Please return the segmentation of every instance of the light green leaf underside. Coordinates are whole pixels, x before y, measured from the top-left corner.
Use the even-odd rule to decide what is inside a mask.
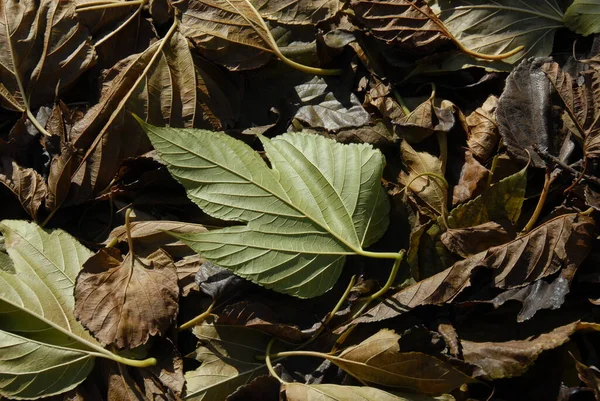
[[[565,13],[565,23],[568,28],[582,35],[586,36],[591,34],[600,33],[600,0],[575,0],[567,9]]]
[[[0,269],[0,386],[0,394],[13,398],[35,398],[63,392],[73,388],[85,378],[93,366],[93,353],[101,349],[97,343],[76,320],[72,312],[74,307],[73,290],[75,279],[84,261],[91,255],[90,251],[65,232],[58,230],[48,233],[33,223],[5,220],[0,225],[13,266],[9,269]]]
[[[430,0],[429,2],[440,11],[439,18],[454,36],[468,49],[485,54],[498,54],[507,52],[519,46],[523,45],[525,50],[502,61],[506,63],[513,64],[526,57],[537,56],[547,56],[552,50],[554,35],[557,29],[564,27],[562,6],[555,0],[534,0],[530,1],[514,0],[467,0],[456,1],[448,0]]]
[[[301,383],[285,383],[285,390],[288,401],[391,401],[447,401],[454,400],[452,396],[431,397],[418,394],[406,394],[402,396],[392,394],[382,390],[372,387],[364,386],[360,387],[329,384],[313,384],[309,385]]]
[[[199,130],[163,128],[153,127],[142,123],[150,139],[173,175],[185,188],[189,197],[207,213],[217,218],[245,222],[247,226],[236,226],[199,234],[178,236],[190,247],[212,261],[268,288],[300,297],[313,297],[323,293],[332,287],[339,275],[346,255],[358,254],[382,236],[388,225],[389,202],[380,183],[384,160],[382,154],[368,145],[344,145],[322,137],[304,133],[286,134],[272,140],[260,137],[272,168],[249,146],[222,133]]]

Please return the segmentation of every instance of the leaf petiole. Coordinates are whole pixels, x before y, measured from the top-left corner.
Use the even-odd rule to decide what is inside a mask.
[[[217,302],[214,299],[212,302],[206,310],[202,313],[192,319],[181,325],[178,329],[180,331],[184,330],[199,324],[204,321],[207,317],[211,315],[212,310]]]

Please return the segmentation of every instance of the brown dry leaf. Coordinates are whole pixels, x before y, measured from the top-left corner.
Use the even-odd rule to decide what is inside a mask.
[[[432,91],[432,95],[407,115],[402,118],[397,120],[393,120],[393,124],[397,127],[398,134],[411,144],[418,143],[422,141],[431,135],[438,132],[448,133],[455,126],[455,119],[454,112],[456,108],[452,102],[444,99],[439,99],[435,97],[435,91]]]
[[[447,189],[439,179],[431,176],[420,175],[426,173],[435,174],[439,176],[443,176],[442,165],[442,161],[438,158],[426,152],[415,151],[409,143],[403,140],[400,147],[402,160],[407,169],[408,174],[402,172],[398,180],[405,186],[409,184],[409,188],[405,189],[409,195],[415,196],[428,207],[423,211],[430,215],[437,216],[447,216]]]
[[[179,291],[177,283],[177,274],[172,259],[163,251],[159,249],[144,259],[128,253],[124,258],[116,248],[104,248],[84,263],[83,269],[77,278],[75,290],[75,316],[103,344],[113,344],[120,348],[134,348],[146,343],[151,336],[164,334],[177,315]]]
[[[107,187],[117,172],[120,165],[126,158],[143,154],[151,149],[149,141],[137,122],[133,118],[132,113],[156,125],[169,125],[173,127],[199,127],[221,129],[221,125],[213,126],[215,116],[209,115],[204,111],[219,109],[212,96],[215,86],[206,82],[214,80],[219,81],[223,80],[221,71],[210,69],[204,70],[194,68],[194,60],[187,41],[174,25],[165,36],[142,53],[133,55],[121,61],[104,73],[100,101],[87,112],[85,116],[74,125],[71,133],[74,147],[81,153],[73,169],[72,184],[67,203],[79,203]]]
[[[578,361],[573,357],[578,374],[578,376],[593,392],[597,401],[600,399],[600,370],[595,366],[588,366]]]
[[[177,270],[179,288],[181,296],[184,297],[188,296],[193,291],[198,291],[199,289],[195,281],[199,269],[205,261],[200,255],[192,255],[186,256],[174,263]]]
[[[587,70],[579,74],[578,79],[574,80],[569,73],[561,69],[557,63],[553,62],[547,62],[541,66],[541,70],[545,73],[562,100],[566,112],[575,130],[574,134],[583,139],[583,145],[585,156],[591,158],[596,158],[600,157],[600,71],[592,69]]]
[[[7,158],[2,158],[2,163],[0,166],[0,183],[6,186],[16,197],[32,219],[37,220],[37,214],[48,193],[48,189],[44,180],[34,169],[20,167],[14,160]]]
[[[375,37],[388,43],[412,48],[425,47],[430,50],[449,40],[446,29],[424,0],[400,0],[392,2],[380,0],[352,0],[351,6],[357,16],[365,27],[369,28]]]
[[[390,330],[382,330],[357,345],[345,349],[339,356],[328,358],[335,364],[351,375],[365,382],[395,388],[403,388],[422,393],[429,394],[445,393],[455,389],[463,384],[473,382],[474,380],[447,363],[432,356],[417,352],[402,353],[398,343],[400,336]]]
[[[269,28],[263,18],[276,20],[282,23],[295,24],[313,24],[334,14],[341,7],[338,0],[321,0],[317,1],[297,0],[276,1],[262,0],[255,1],[243,0],[190,0],[176,4],[181,14],[181,32],[200,49],[205,57],[234,71],[257,68],[268,62],[272,55],[289,64],[293,63],[282,54]]]
[[[486,185],[489,174],[489,171],[474,158],[472,152],[467,149],[464,153],[464,162],[461,167],[459,182],[453,187],[452,202],[453,205],[465,202],[469,200],[480,193]]]
[[[432,397],[423,395],[409,394],[403,394],[399,395],[390,393],[374,387],[327,384],[286,383],[281,387],[285,394],[285,400],[288,401],[383,401],[447,401],[454,400],[452,396]]]
[[[498,102],[498,98],[494,95],[490,95],[483,104],[483,105],[464,118],[463,125],[467,134],[467,143],[469,148],[477,158],[483,161],[487,161],[494,154],[499,142],[500,136],[496,122],[495,114]],[[461,112],[459,116],[463,117]]]
[[[491,379],[508,378],[521,375],[532,365],[542,352],[556,348],[569,341],[570,336],[581,330],[587,330],[600,331],[600,324],[581,322],[577,321],[557,328],[549,332],[530,337],[524,340],[517,340],[502,342],[474,342],[466,340],[461,340],[461,344],[464,360],[473,365],[477,366],[473,376]]]
[[[56,96],[75,81],[81,74],[95,62],[95,55],[87,29],[78,23],[74,2],[68,1],[40,0],[8,0],[0,2],[0,63],[0,105],[14,111],[27,111],[30,118],[32,110],[42,105],[53,102]]]
[[[267,333],[286,341],[300,343],[303,339],[303,332],[296,326],[278,323],[276,321],[277,319],[273,310],[267,306],[259,302],[251,302],[243,301],[228,306],[219,314],[218,325],[243,326]]]
[[[185,234],[194,234],[208,231],[203,225],[183,222],[162,220],[164,221],[138,221],[130,223],[130,234],[136,245],[136,253],[143,256],[150,253],[159,248],[161,248],[174,257],[181,257],[195,253],[188,247],[169,233],[178,235]],[[112,230],[103,245],[122,243],[127,243],[127,231],[125,226],[119,226]]]
[[[504,220],[497,222],[490,222],[475,226],[465,228],[449,229],[444,232],[440,238],[443,244],[451,251],[465,258],[493,247],[504,244],[514,239],[517,233],[516,227],[508,220]]]
[[[502,289],[519,288],[555,273],[561,269],[576,269],[587,256],[595,228],[593,218],[577,214],[567,214],[548,221],[530,232],[506,244],[494,247],[458,262],[446,270],[399,291],[376,306],[354,321],[355,323],[379,321],[397,316],[418,306],[451,302],[466,288],[470,286],[473,273],[477,268],[493,269],[493,286]]]

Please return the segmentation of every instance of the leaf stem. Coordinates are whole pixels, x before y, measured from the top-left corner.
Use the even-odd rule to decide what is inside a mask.
[[[216,304],[216,300],[213,300],[212,302],[206,310],[202,313],[192,319],[181,325],[178,329],[180,331],[184,330],[199,324],[204,321],[207,317],[211,315],[212,310]]]
[[[535,225],[540,215],[543,208],[549,192],[551,183],[552,182],[550,169],[546,169],[544,185],[537,204],[535,209],[531,217],[521,233],[521,235],[528,233]]]
[[[378,291],[370,296],[369,299],[372,301],[380,297],[386,293],[390,288],[393,284],[395,280],[401,263],[404,257],[406,252],[405,250],[401,250],[398,254],[398,256],[395,261],[387,281],[383,287]]]
[[[28,117],[30,121],[35,127],[39,132],[46,136],[50,137],[52,136],[41,124],[33,114],[30,109],[28,103],[26,107],[26,112]]]
[[[97,356],[115,361],[115,362],[129,366],[140,368],[148,367],[153,366],[157,364],[157,359],[153,357],[142,360],[136,360],[122,357],[111,352],[110,351],[110,355],[102,353],[103,354],[97,354]]]
[[[330,76],[337,75],[341,75],[343,71],[340,69],[326,69],[314,67],[307,66],[303,64],[298,63],[284,56],[281,52],[277,52],[277,57],[283,62],[289,66],[300,71],[304,72],[308,74]]]
[[[265,355],[265,363],[270,374],[278,380],[281,384],[282,384],[286,383],[281,378],[275,371],[272,365],[271,360],[271,350],[273,345],[276,340],[276,337],[273,337],[269,342],[266,348]]]

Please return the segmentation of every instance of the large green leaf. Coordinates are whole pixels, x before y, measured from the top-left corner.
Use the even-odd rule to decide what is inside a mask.
[[[346,255],[367,254],[363,249],[381,237],[388,225],[389,202],[380,182],[384,161],[383,154],[366,144],[344,145],[323,137],[304,133],[286,134],[271,140],[261,137],[271,168],[249,146],[222,133],[199,130],[153,127],[140,121],[153,144],[167,165],[171,174],[185,187],[189,197],[207,213],[220,219],[240,221],[248,224],[201,233],[179,236],[185,243],[208,259],[268,288],[300,297],[312,297],[322,294],[333,286],[341,271]]]
[[[74,301],[73,296],[74,282],[83,262],[91,255],[90,251],[65,232],[58,230],[48,233],[35,224],[26,222],[5,220],[0,225],[13,266],[0,270],[0,369],[0,395],[15,398],[30,399],[60,393],[71,389],[84,380],[93,367],[94,355],[103,350],[76,320],[73,314]]]

